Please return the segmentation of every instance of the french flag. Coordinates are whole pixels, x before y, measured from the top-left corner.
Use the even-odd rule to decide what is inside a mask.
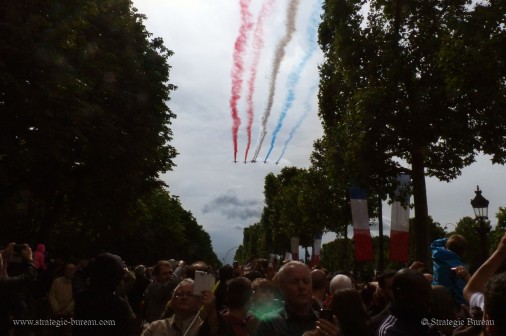
[[[358,261],[368,261],[373,260],[372,241],[370,231],[366,191],[357,187],[352,187],[350,191],[351,201],[352,221],[354,233],[355,253],[355,259]]]
[[[322,242],[322,234],[321,232],[314,235],[313,250],[313,265],[316,266],[319,264],[320,254]]]
[[[401,202],[396,200],[392,205],[390,241],[389,246],[389,257],[391,261],[404,262],[408,262],[409,246],[409,208],[407,205],[409,202],[409,195],[407,195],[404,203],[406,207],[403,206]],[[401,190],[410,182],[411,178],[409,174],[402,174],[397,177],[399,184],[395,192],[396,198],[401,197]]]

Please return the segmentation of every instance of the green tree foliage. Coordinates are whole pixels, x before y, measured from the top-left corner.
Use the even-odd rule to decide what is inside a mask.
[[[476,220],[470,217],[466,216],[459,220],[454,233],[462,235],[466,239],[467,243],[467,248],[465,254],[463,258],[465,262],[469,265],[469,269],[473,272],[478,269],[482,262],[482,254],[480,237],[478,233],[478,224]],[[489,226],[489,223],[486,224]]]
[[[466,216],[461,219],[457,224],[454,231],[447,234],[447,237],[455,233],[460,234],[465,237],[468,245],[464,259],[469,265],[471,271],[475,271],[482,263],[481,239],[478,231],[479,223],[473,218]],[[490,255],[497,247],[501,238],[506,230],[506,207],[499,207],[499,211],[494,215],[497,219],[497,224],[493,230],[491,230],[490,222],[484,223],[490,232],[487,237],[488,249]]]
[[[318,193],[314,200],[318,206],[314,209],[319,212],[319,219],[327,230],[335,232],[339,235],[346,231],[351,222],[351,213],[349,192],[351,180],[344,167],[343,152],[340,147],[331,143],[329,136],[323,136],[322,138],[315,141],[313,153],[311,155],[311,167],[309,171],[314,181],[313,185]],[[375,213],[371,207],[372,212],[369,213]]]
[[[441,64],[446,77],[449,89],[447,93],[452,100],[455,109],[468,116],[469,122],[474,125],[473,133],[479,141],[478,149],[490,154],[494,163],[504,164],[506,160],[506,131],[503,126],[506,122],[506,88],[505,84],[506,70],[504,59],[506,59],[506,14],[506,1],[477,1],[477,5],[473,11],[448,16],[448,25],[453,28],[453,32],[445,42],[445,46],[442,50]]]
[[[170,83],[168,57],[172,55],[159,38],[151,38],[143,24],[144,16],[137,13],[130,0],[62,1],[46,1],[21,0],[13,2],[2,2],[0,13],[0,221],[7,224],[0,227],[0,235],[5,239],[21,242],[46,242],[53,254],[80,257],[88,257],[103,250],[114,251],[131,263],[148,263],[165,258],[181,258],[189,261],[203,260],[217,266],[218,260],[212,249],[210,238],[190,212],[183,209],[178,199],[170,195],[163,187],[158,175],[172,169],[176,151],[170,144],[172,133],[169,127],[174,115],[166,105],[170,92],[176,88]]]
[[[153,263],[162,259],[174,258],[178,260],[182,259],[189,262],[200,260],[207,262],[215,267],[219,265],[219,261],[213,250],[210,237],[197,222],[192,213],[183,208],[178,198],[170,195],[168,191],[160,187],[137,201],[129,221],[124,223],[123,233],[108,243],[125,259],[132,263]]]
[[[481,151],[494,155],[495,162],[503,162],[506,156],[504,120],[504,49],[500,46],[505,37],[503,4],[484,5],[468,11],[466,0],[386,2],[382,0],[369,1],[370,10],[365,21],[360,13],[364,0],[326,0],[319,35],[319,42],[326,58],[320,69],[319,113],[325,132],[325,146],[339,148],[342,158],[334,163],[350,180],[362,181],[382,197],[384,193],[392,193],[395,184],[391,179],[400,172],[408,172],[412,175],[415,213],[416,259],[429,262],[429,222],[424,175],[434,176],[446,182],[458,176],[463,167],[472,163],[477,152]],[[487,85],[482,87],[472,81],[473,73],[487,73],[497,68],[499,73],[487,78],[480,76]],[[493,94],[492,108],[484,103]],[[477,52],[479,61],[471,61]],[[480,30],[481,25],[486,25],[486,32]],[[474,47],[479,40],[480,48]],[[488,51],[493,57],[487,59]]]
[[[234,259],[238,261],[243,264],[248,263],[251,259],[261,257],[265,258],[268,256],[268,252],[263,248],[265,244],[261,244],[262,240],[268,235],[262,226],[258,223],[257,223],[244,229],[243,238],[243,243],[239,247],[235,255]]]
[[[428,219],[429,227],[429,241],[432,242],[437,239],[446,237],[447,233],[446,232],[439,222],[434,222],[433,218],[430,215]],[[412,228],[415,224],[415,218],[410,218],[409,225],[410,225],[409,238],[409,248],[410,246],[409,255],[409,260],[412,262],[417,261],[416,256],[416,247],[415,242],[416,244],[415,230]],[[430,243],[427,247],[427,250],[430,250]]]
[[[344,271],[349,272],[354,266],[354,247],[350,239],[338,238],[333,241],[322,245],[320,260],[320,265],[325,268],[332,272],[340,271]],[[342,253],[346,251],[349,253]]]
[[[506,231],[506,207],[499,207],[499,211],[496,213],[497,223],[496,227],[490,232],[489,239],[489,252],[492,253],[497,247],[502,237]]]
[[[131,210],[143,195],[148,195],[160,185],[159,174],[171,170],[176,151],[170,144],[172,137],[170,123],[175,116],[166,105],[170,93],[175,87],[167,81],[170,67],[166,61],[172,52],[164,47],[161,38],[151,39],[143,24],[144,16],[137,13],[129,0],[57,1],[2,1],[0,13],[0,208],[1,236],[16,241],[50,240],[54,233],[85,233],[76,243],[103,246],[123,235],[125,224],[131,220]]]
[[[321,168],[300,169],[293,167],[285,167],[278,175],[268,174],[265,179],[264,193],[265,197],[265,205],[260,222],[245,229],[243,237],[243,243],[237,254],[237,259],[243,261],[248,260],[252,256],[267,257],[271,253],[281,255],[290,250],[290,238],[296,236],[300,238],[300,245],[307,247],[312,247],[314,235],[321,232],[333,231],[339,234],[342,228],[347,226],[342,223],[349,224],[350,213],[346,189],[338,189],[332,186]]]
[[[376,236],[372,238],[374,257],[374,261],[371,263],[356,262],[354,258],[355,253],[353,240],[342,238],[338,238],[333,241],[323,245],[322,248],[320,261],[320,265],[332,272],[348,272],[353,270],[358,279],[370,281],[374,276],[374,270],[378,271],[379,260],[380,256],[379,243],[379,237]],[[384,247],[382,252],[386,261],[388,257],[388,252],[389,236],[384,236]],[[389,268],[399,266],[397,265],[390,265]]]

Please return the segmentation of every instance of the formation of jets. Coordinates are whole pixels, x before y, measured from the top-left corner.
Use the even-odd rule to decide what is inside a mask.
[[[250,163],[255,163],[258,161],[254,160],[251,160]],[[239,161],[235,160],[234,159],[233,163],[237,163]],[[280,161],[278,161],[274,163],[276,164],[277,166],[279,162]],[[248,162],[245,160],[244,163],[245,164]],[[265,164],[268,162],[265,160],[264,163]]]

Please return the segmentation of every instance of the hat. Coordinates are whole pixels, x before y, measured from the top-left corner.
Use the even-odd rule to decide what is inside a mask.
[[[123,277],[125,264],[119,256],[109,253],[103,253],[95,257],[91,264],[90,279],[90,283],[92,286],[110,291],[114,291]]]

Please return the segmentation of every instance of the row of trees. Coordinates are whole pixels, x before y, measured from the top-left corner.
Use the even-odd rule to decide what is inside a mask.
[[[263,216],[253,231],[272,232],[272,236],[253,244],[260,253],[267,247],[278,250],[280,234],[288,235],[297,232],[306,247],[311,234],[323,230],[336,231],[341,238],[350,222],[347,194],[351,184],[367,189],[370,200],[377,205],[382,200],[395,200],[396,176],[402,172],[411,175],[415,217],[413,221],[414,259],[429,263],[430,223],[425,184],[425,176],[434,176],[443,181],[449,181],[460,175],[462,168],[472,163],[479,152],[491,155],[493,163],[502,164],[506,163],[506,70],[505,66],[506,18],[506,3],[502,1],[479,2],[470,6],[466,0],[418,1],[368,1],[368,13],[364,16],[365,0],[326,0],[319,30],[319,43],[325,58],[320,68],[319,113],[325,135],[315,142],[311,168],[304,170],[285,167],[278,176],[267,176],[265,186],[265,207]],[[371,216],[375,217],[375,206],[370,209]],[[244,258],[247,252],[239,250]]]
[[[137,12],[130,0],[54,1],[19,0],[3,2],[0,11],[0,196],[0,235],[2,239],[21,242],[46,242],[55,248],[53,252],[78,254],[84,256],[96,253],[100,249],[109,249],[136,260],[157,258],[168,252],[187,258],[203,255],[217,260],[210,248],[210,240],[188,212],[184,211],[177,199],[168,194],[158,175],[172,169],[177,151],[170,143],[172,139],[170,125],[175,116],[166,104],[175,86],[169,82],[169,58],[172,54],[158,37],[153,39],[143,24],[145,17]],[[203,248],[201,255],[194,248],[186,248],[192,240]]]
[[[456,233],[465,237],[468,244],[468,247],[464,259],[468,264],[472,272],[480,266],[483,261],[481,246],[480,236],[477,229],[478,225],[475,219],[468,217],[464,217],[458,221],[450,234]],[[490,232],[487,236],[489,253],[492,253],[498,245],[501,238],[504,234],[506,230],[506,207],[500,207],[498,212],[494,215],[497,220],[497,225],[492,229],[489,221],[485,224]]]
[[[312,246],[314,234],[325,231],[331,231],[344,233],[350,222],[351,214],[347,206],[347,193],[333,188],[331,184],[326,183],[324,176],[315,169],[301,169],[293,167],[285,167],[277,176],[271,173],[266,176],[264,189],[265,205],[260,222],[245,229],[243,244],[236,253],[236,259],[245,261],[254,256],[264,256],[270,253],[283,254],[290,249],[290,237],[295,236],[300,237],[300,245],[305,246]]]
[[[345,181],[356,181],[383,199],[394,190],[392,180],[399,172],[411,174],[415,214],[416,258],[428,262],[428,211],[426,195],[425,176],[434,176],[444,181],[450,181],[459,175],[462,168],[472,163],[476,154],[482,152],[491,155],[494,163],[504,163],[506,159],[506,129],[502,126],[506,120],[505,51],[502,47],[506,39],[504,25],[505,3],[492,1],[471,7],[466,0],[421,1],[415,2],[405,1],[387,2],[379,0],[369,2],[370,9],[365,20],[359,12],[365,2],[358,0],[326,0],[324,7],[323,21],[320,26],[319,41],[326,59],[320,69],[319,113],[325,132],[321,148],[325,164],[332,170],[342,172]]]
[[[386,261],[389,255],[389,237],[386,231],[382,250],[379,236],[372,237],[374,256],[373,262],[357,263],[354,258],[354,242],[349,236],[348,232],[350,225],[349,203],[343,202],[340,209],[342,217],[328,226],[324,225],[324,216],[332,216],[326,211],[338,209],[329,207],[329,201],[313,198],[317,193],[312,193],[306,188],[318,188],[316,184],[307,184],[310,170],[291,168],[285,168],[277,175],[270,174],[266,177],[265,190],[265,199],[269,201],[265,208],[260,222],[244,228],[243,242],[236,252],[236,260],[245,263],[256,257],[268,258],[269,253],[274,253],[282,258],[286,252],[290,252],[290,237],[299,235],[301,245],[306,248],[312,247],[314,233],[321,232],[337,232],[336,239],[323,245],[321,250],[320,265],[332,271],[348,271],[352,270],[366,278],[371,276],[375,270],[381,269],[380,253]],[[455,224],[448,224],[444,227],[429,216],[428,220],[429,242],[458,233],[466,238],[468,245],[464,260],[468,264],[471,271],[477,270],[482,261],[481,241],[478,232],[478,224],[476,220],[470,217],[464,217]],[[490,253],[496,248],[506,229],[506,207],[500,207],[495,216],[497,223],[493,230],[489,220],[486,225],[490,231],[488,237],[488,244]],[[416,233],[414,229],[415,219],[411,217],[410,222],[409,247],[409,261],[418,260],[416,254]],[[395,262],[387,262],[383,268],[398,268],[405,265]],[[307,216],[312,213],[319,213],[319,217]],[[285,188],[281,181],[291,183]],[[376,226],[378,222],[373,219],[371,225]],[[374,214],[375,209],[370,208],[369,212]],[[429,243],[425,248],[429,251]],[[292,178],[287,180],[287,175]],[[341,223],[340,227],[335,225]]]

